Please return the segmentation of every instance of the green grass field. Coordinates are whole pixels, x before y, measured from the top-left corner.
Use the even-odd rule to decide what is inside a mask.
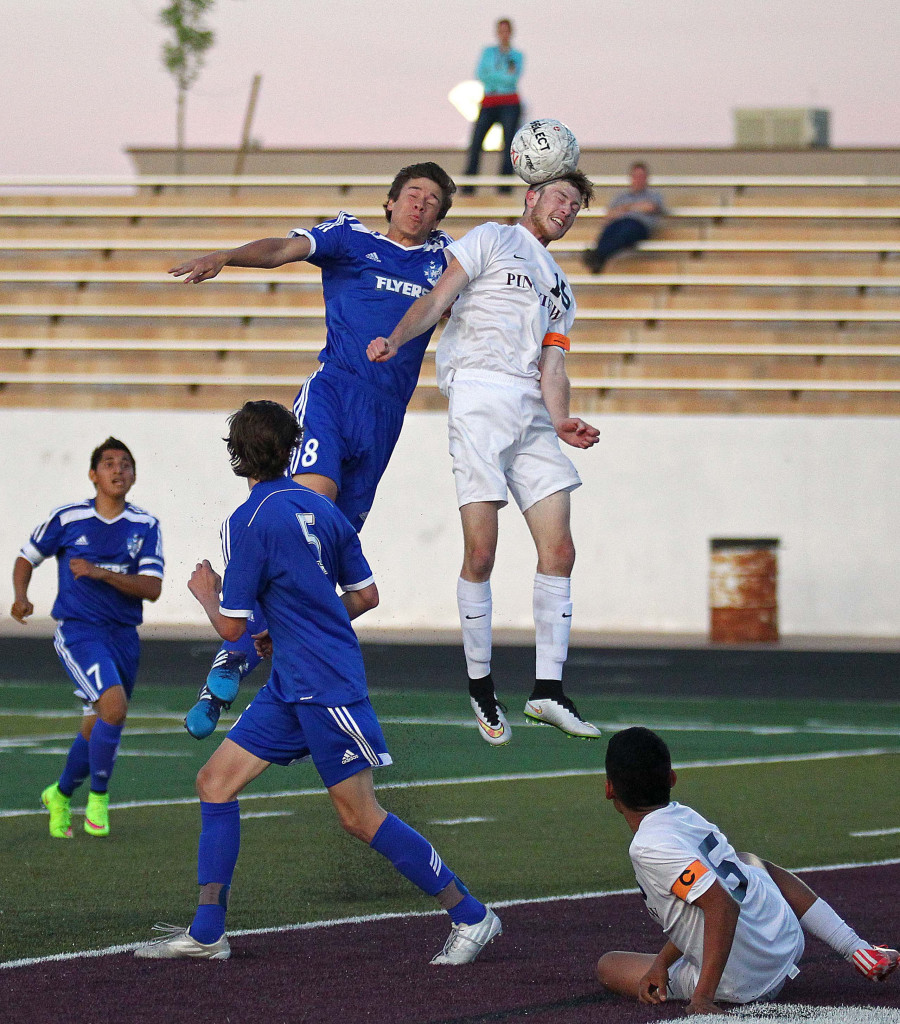
[[[226,730],[201,743],[190,738],[180,725],[194,691],[145,686],[136,692],[111,788],[112,835],[103,841],[84,835],[76,812],[74,841],[50,840],[39,791],[57,776],[79,717],[64,685],[0,684],[0,961],[144,940],[153,921],[188,922],[196,897],[195,857],[200,814],[193,796],[194,776]],[[375,773],[382,803],[428,836],[444,858],[482,899],[501,901],[633,887],[627,852],[629,831],[603,795],[603,742],[572,741],[551,728],[526,726],[520,713],[512,713],[513,743],[492,749],[477,737],[463,694],[439,691],[372,693],[396,764]],[[583,698],[580,709],[606,732],[631,724],[646,724],[664,734],[681,769],[674,797],[695,806],[724,829],[738,849],[752,850],[790,867],[869,862],[900,856],[900,802],[896,788],[872,782],[897,777],[900,751],[900,703]],[[242,797],[242,851],[234,882],[229,927],[235,930],[393,911],[430,910],[433,905],[378,856],[341,832],[313,767],[270,768]]]

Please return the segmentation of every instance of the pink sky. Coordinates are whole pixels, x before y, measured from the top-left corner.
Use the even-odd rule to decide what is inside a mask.
[[[735,106],[818,106],[831,109],[833,145],[897,145],[900,140],[900,4],[893,0],[848,4],[825,0],[645,0],[640,4],[623,0],[516,0],[488,12],[481,0],[421,0],[403,7],[378,0],[219,0],[208,20],[218,37],[188,103],[188,144],[233,145],[238,141],[252,75],[264,76],[253,134],[267,146],[463,146],[469,128],[445,98],[451,87],[472,75],[481,46],[493,41],[494,16],[511,16],[527,63],[520,87],[530,115],[557,117],[572,126],[583,146],[731,145]],[[4,28],[1,43],[0,174],[127,173],[132,169],[122,150],[129,145],[168,145],[174,142],[174,85],[159,59],[165,31],[156,18],[165,0],[3,0]]]

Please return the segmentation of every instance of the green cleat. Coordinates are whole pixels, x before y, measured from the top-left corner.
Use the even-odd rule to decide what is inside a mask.
[[[108,793],[96,793],[91,791],[88,796],[88,800],[85,813],[84,830],[89,835],[100,837],[106,836],[110,833],[108,806],[109,797]]]
[[[61,793],[56,782],[44,789],[41,795],[41,801],[50,813],[49,832],[51,837],[69,839],[73,838],[71,824],[70,797]]]

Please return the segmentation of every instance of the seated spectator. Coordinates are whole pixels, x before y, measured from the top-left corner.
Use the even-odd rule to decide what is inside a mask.
[[[666,213],[663,196],[659,191],[648,187],[649,172],[646,163],[636,162],[631,165],[629,172],[631,181],[630,188],[617,194],[610,202],[603,228],[594,247],[584,251],[582,258],[585,265],[592,273],[599,273],[610,256],[623,249],[630,248],[654,234],[658,226],[660,217]]]

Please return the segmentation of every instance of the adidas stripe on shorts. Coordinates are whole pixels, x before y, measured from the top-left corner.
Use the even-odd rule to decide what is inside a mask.
[[[331,707],[305,702],[286,703],[264,686],[228,733],[228,738],[244,749],[265,761],[285,766],[303,760],[312,760],[326,787],[330,787],[368,767],[373,768],[392,763],[380,725],[368,697],[344,706]]]

